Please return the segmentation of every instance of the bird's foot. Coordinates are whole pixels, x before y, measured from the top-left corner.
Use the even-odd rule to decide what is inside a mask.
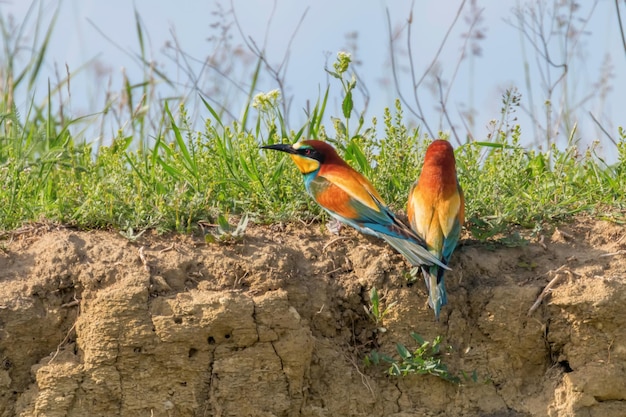
[[[341,229],[342,227],[342,223],[338,221],[340,220],[334,219],[326,223],[327,230],[331,233],[337,235]]]

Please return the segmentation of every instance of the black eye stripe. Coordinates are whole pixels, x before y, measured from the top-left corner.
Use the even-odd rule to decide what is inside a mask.
[[[315,149],[309,148],[302,148],[298,150],[299,154],[308,158],[314,159],[320,162],[323,162],[324,156],[320,152]]]

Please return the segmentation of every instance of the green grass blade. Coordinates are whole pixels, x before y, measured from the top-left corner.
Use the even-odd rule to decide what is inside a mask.
[[[262,64],[262,60],[259,56],[255,70],[253,71],[252,80],[249,90],[248,96],[241,121],[241,127],[242,131],[246,131],[247,122],[250,108],[256,87],[259,77]]]
[[[43,41],[40,45],[33,44],[33,51],[38,51],[30,70],[30,74],[28,86],[28,89],[31,90],[39,76],[41,68],[49,46],[50,41],[55,25],[57,19],[60,11],[60,4],[55,10],[51,21],[47,28]]]
[[[220,117],[218,114],[210,104],[201,94],[200,98],[204,105],[206,109],[208,109],[211,114],[216,122],[223,128],[224,126]]]

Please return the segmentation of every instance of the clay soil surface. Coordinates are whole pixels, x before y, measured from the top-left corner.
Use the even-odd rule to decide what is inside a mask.
[[[626,227],[612,223],[582,218],[526,240],[528,244],[508,246],[497,242],[479,243],[467,238],[454,254],[446,278],[449,300],[438,323],[427,305],[423,280],[407,283],[408,265],[384,243],[343,228],[339,236],[329,234],[322,225],[295,225],[251,226],[240,243],[206,244],[202,237],[144,235],[132,243],[117,233],[36,226],[2,237],[0,256],[0,416],[265,416],[472,416],[495,417],[548,416],[626,417]],[[477,380],[455,384],[430,375],[387,376],[385,366],[364,366],[364,358],[372,349],[393,355],[398,341],[413,349],[412,331],[429,341],[441,334],[444,347],[440,357],[453,374],[476,372]],[[379,325],[366,315],[371,287],[377,287],[385,305],[396,302]],[[551,280],[553,288],[531,315],[528,311]]]

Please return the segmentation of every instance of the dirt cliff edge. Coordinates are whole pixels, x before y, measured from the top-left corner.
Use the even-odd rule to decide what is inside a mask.
[[[407,266],[400,256],[380,242],[343,229],[339,237],[327,234],[321,226],[251,227],[241,243],[205,245],[202,239],[182,236],[144,237],[133,243],[113,232],[35,229],[6,241],[0,256],[0,416],[351,416],[473,416],[496,417],[547,416],[626,416],[626,228],[612,223],[580,219],[522,247],[466,242],[453,254],[452,271],[446,274],[449,302],[437,323],[427,305],[423,281],[407,284]],[[443,335],[442,358],[452,373],[475,372],[478,381],[465,380],[458,385],[430,375],[386,376],[384,366],[364,366],[363,359],[372,349],[393,355],[398,341],[412,348],[411,331],[429,340]],[[397,303],[377,326],[365,312],[373,285],[384,295],[383,304]],[[553,290],[530,317],[527,312],[550,281]]]

